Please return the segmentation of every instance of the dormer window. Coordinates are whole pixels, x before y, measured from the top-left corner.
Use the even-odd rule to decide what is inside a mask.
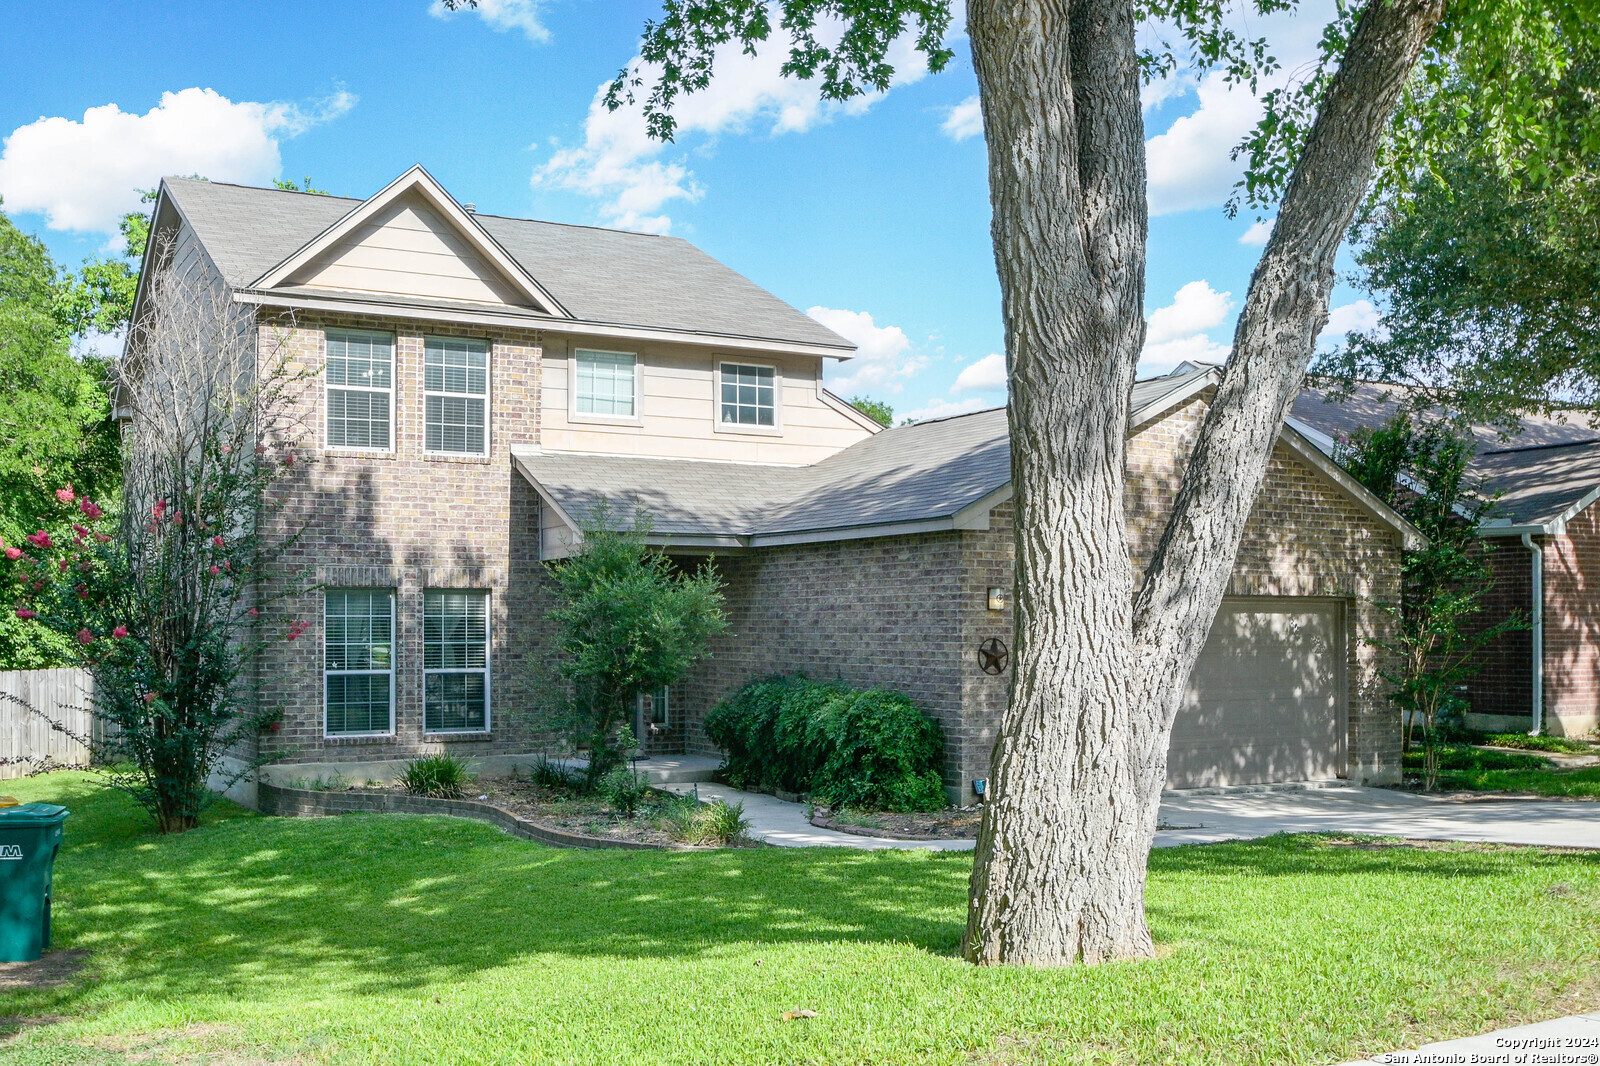
[[[719,422],[722,427],[737,429],[769,430],[777,428],[776,371],[772,365],[742,364],[722,362],[719,369]]]
[[[428,337],[425,343],[424,391],[425,399],[425,450],[435,453],[487,455],[488,397],[488,343],[481,339],[446,337]]]

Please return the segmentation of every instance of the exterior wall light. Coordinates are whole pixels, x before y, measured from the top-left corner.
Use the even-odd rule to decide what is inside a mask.
[[[987,608],[992,611],[1003,611],[1006,606],[1006,596],[1004,587],[988,587],[987,594]]]

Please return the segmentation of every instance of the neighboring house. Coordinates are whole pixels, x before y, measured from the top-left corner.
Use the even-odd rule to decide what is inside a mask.
[[[1577,416],[1569,422],[1534,415],[1521,421],[1521,431],[1508,439],[1489,426],[1473,426],[1477,451],[1470,467],[1497,501],[1491,518],[1480,529],[1495,574],[1486,614],[1491,623],[1516,610],[1530,622],[1528,628],[1503,636],[1485,651],[1478,672],[1466,682],[1472,725],[1493,730],[1544,730],[1563,735],[1583,735],[1600,728],[1600,505],[1600,431]],[[1365,384],[1345,400],[1329,404],[1323,391],[1307,387],[1294,403],[1289,421],[1331,455],[1338,440],[1363,427],[1377,427],[1395,416],[1397,388]]]
[[[366,202],[169,178],[160,189],[152,241],[169,234],[182,263],[256,308],[263,349],[286,350],[316,377],[301,399],[310,454],[280,486],[291,526],[308,526],[289,558],[325,587],[263,620],[267,632],[309,621],[300,640],[272,642],[260,669],[261,699],[284,710],[283,730],[262,735],[263,755],[278,762],[346,764],[352,777],[427,751],[511,757],[541,750],[536,673],[549,665],[551,585],[544,563],[569,553],[602,498],[620,515],[648,512],[657,544],[691,567],[712,553],[725,582],[731,626],[704,662],[670,690],[640,695],[637,727],[652,752],[708,752],[700,721],[716,700],[754,676],[791,670],[905,690],[944,725],[947,789],[966,801],[987,767],[1010,670],[983,671],[978,645],[1011,637],[1010,455],[1003,410],[884,430],[822,387],[823,360],[852,356],[851,344],[679,239],[476,215],[416,167]],[[1398,780],[1398,714],[1385,697],[1376,647],[1399,589],[1400,548],[1418,534],[1290,427],[1278,446],[1220,615],[1176,727],[1169,779],[1175,785],[1345,777],[1374,783]],[[1203,370],[1135,386],[1127,514],[1136,564],[1153,549],[1216,375]]]

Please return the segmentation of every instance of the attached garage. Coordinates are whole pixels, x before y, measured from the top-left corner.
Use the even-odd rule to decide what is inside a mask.
[[[1184,704],[1175,720],[1166,781],[1170,788],[1333,779],[1342,775],[1347,764],[1348,713],[1344,679],[1346,655],[1342,605],[1336,601],[1294,597],[1225,600],[1191,679]]]

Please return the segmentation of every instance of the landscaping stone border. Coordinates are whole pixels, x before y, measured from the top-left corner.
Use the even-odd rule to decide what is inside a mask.
[[[551,829],[520,818],[493,804],[475,800],[457,800],[427,797],[395,792],[359,791],[327,791],[291,788],[262,782],[258,785],[259,809],[263,814],[290,817],[320,817],[362,812],[443,815],[468,818],[487,822],[514,836],[559,847],[594,849],[654,850],[686,850],[680,846],[597,837]]]

